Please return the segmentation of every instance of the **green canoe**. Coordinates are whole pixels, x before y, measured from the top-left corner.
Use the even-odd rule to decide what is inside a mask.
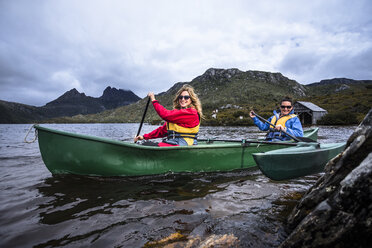
[[[133,176],[159,174],[170,172],[194,172],[227,171],[252,167],[256,166],[251,154],[259,152],[264,152],[286,147],[282,145],[296,145],[288,142],[274,143],[256,140],[252,141],[248,140],[244,143],[240,142],[231,143],[227,142],[200,142],[195,146],[158,147],[144,146],[132,143],[66,132],[35,125],[38,134],[39,146],[43,161],[48,169],[53,174],[70,174],[104,176]],[[305,131],[305,137],[316,140],[318,128]]]
[[[316,173],[322,172],[326,163],[344,150],[346,143],[342,142],[343,143],[338,143],[320,144],[316,143],[312,144],[302,144],[295,147],[285,148],[278,150],[252,154],[258,166],[262,173],[271,179],[276,180],[284,180],[296,178]]]

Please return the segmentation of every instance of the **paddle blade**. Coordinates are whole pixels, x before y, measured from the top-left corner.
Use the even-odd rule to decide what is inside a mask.
[[[296,136],[296,138],[303,142],[317,142],[317,141],[310,138],[304,137],[300,137]]]

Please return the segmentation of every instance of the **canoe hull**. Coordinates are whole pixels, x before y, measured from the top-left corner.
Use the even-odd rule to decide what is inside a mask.
[[[333,143],[329,144],[320,144],[320,147],[314,144],[313,146],[309,145],[300,147],[286,148],[274,151],[270,151],[265,153],[253,153],[252,155],[262,173],[273,180],[286,180],[322,172],[326,163],[344,150],[346,143]]]
[[[195,172],[228,171],[248,168],[257,166],[251,154],[255,152],[264,152],[284,147],[279,145],[257,144],[252,144],[245,146],[239,143],[229,143],[201,144],[196,146],[168,147],[152,147],[139,145],[131,143],[65,132],[55,130],[39,126],[35,126],[38,132],[39,146],[42,157],[45,164],[49,171],[53,174],[72,174],[98,176],[134,176],[160,174],[171,172]]]

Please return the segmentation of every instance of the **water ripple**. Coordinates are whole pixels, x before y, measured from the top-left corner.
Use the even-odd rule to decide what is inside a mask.
[[[222,173],[184,173],[137,177],[114,177],[110,178],[71,176],[52,176],[45,167],[40,155],[37,143],[28,144],[22,143],[30,125],[0,125],[0,247],[142,247],[148,242],[160,240],[174,233],[180,233],[187,238],[196,237],[204,238],[213,235],[233,234],[243,247],[277,247],[286,236],[283,224],[287,215],[305,191],[313,185],[321,174],[301,178],[282,182],[275,182],[265,177],[256,169],[244,170]],[[130,141],[138,129],[138,124],[50,124],[46,126],[66,131]],[[257,133],[255,127],[201,127],[200,138],[212,138],[231,139],[254,138],[265,134]],[[355,127],[320,127],[319,134],[321,142],[332,142],[345,141]],[[153,130],[155,126],[145,124],[142,129],[145,133]]]

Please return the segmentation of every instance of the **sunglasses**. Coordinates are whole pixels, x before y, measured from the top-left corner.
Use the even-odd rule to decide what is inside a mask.
[[[287,108],[288,109],[292,108],[292,106],[287,106],[281,105],[283,106],[279,106],[283,109]]]
[[[177,99],[182,100],[182,98],[186,100],[190,99],[190,96],[184,95],[186,96],[181,96],[181,95],[177,97],[179,98]]]

